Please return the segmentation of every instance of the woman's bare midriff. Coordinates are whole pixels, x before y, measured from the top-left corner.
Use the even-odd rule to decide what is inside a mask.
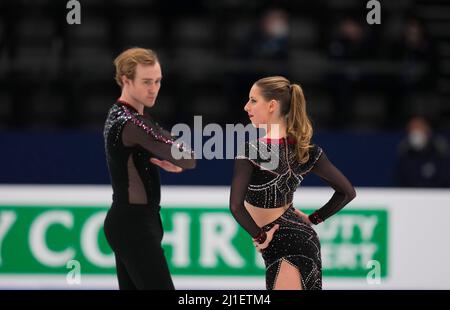
[[[246,201],[244,201],[244,205],[248,212],[249,212],[251,216],[254,220],[256,224],[260,227],[264,226],[272,222],[278,218],[288,209],[291,204],[287,204],[281,207],[268,209],[256,207],[250,204]]]

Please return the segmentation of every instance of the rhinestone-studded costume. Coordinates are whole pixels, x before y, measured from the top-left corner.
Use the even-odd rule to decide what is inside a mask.
[[[294,192],[308,172],[312,171],[328,183],[336,191],[331,199],[321,208],[313,213],[316,217],[323,221],[344,207],[355,195],[353,187],[343,174],[335,167],[330,162],[321,148],[315,144],[310,147],[308,160],[302,164],[297,161],[295,140],[291,138],[260,139],[248,142],[236,158],[230,197],[230,208],[233,215],[242,227],[254,238],[263,230],[268,231],[275,223],[280,225],[269,244],[262,252],[266,267],[266,286],[269,290],[274,289],[282,262],[286,262],[298,269],[301,276],[301,284],[304,289],[322,289],[322,273],[320,247],[319,239],[313,228],[300,217],[295,214],[292,204]],[[281,216],[271,223],[261,227],[256,224],[244,206],[244,200],[257,208],[276,208],[291,205]]]
[[[115,253],[117,274],[120,289],[174,289],[173,285],[161,245],[163,233],[159,211],[160,207],[160,180],[158,168],[150,162],[150,157],[169,161],[182,168],[188,169],[196,167],[192,152],[177,144],[168,132],[164,130],[146,114],[141,116],[133,107],[122,101],[117,101],[111,108],[105,123],[104,134],[106,156],[113,192],[113,203],[105,219],[104,229],[108,242]],[[173,146],[184,156],[180,159],[176,159],[172,156]]]

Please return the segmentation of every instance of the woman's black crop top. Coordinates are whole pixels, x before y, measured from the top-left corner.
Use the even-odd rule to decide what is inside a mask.
[[[346,177],[330,162],[321,148],[316,145],[311,145],[309,152],[309,160],[301,165],[296,158],[295,140],[291,138],[282,138],[280,139],[263,139],[247,142],[242,150],[236,157],[230,196],[230,209],[237,221],[254,237],[260,233],[260,229],[256,224],[244,206],[244,200],[255,207],[264,208],[278,208],[293,202],[293,194],[308,172],[312,171],[329,184],[336,191],[330,200],[321,208],[309,216],[312,223],[317,224],[334,214],[342,208],[355,197],[355,190]]]

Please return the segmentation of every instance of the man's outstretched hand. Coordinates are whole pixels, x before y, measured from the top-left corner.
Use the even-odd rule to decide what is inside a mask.
[[[154,164],[169,172],[175,173],[179,173],[183,171],[184,170],[180,167],[175,165],[168,161],[164,160],[159,160],[155,158],[151,158],[150,161]]]

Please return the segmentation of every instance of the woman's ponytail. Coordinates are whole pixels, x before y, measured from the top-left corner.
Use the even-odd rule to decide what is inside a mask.
[[[310,143],[313,133],[313,128],[306,111],[306,101],[301,87],[297,84],[291,84],[290,89],[291,95],[290,110],[287,116],[287,133],[296,139],[296,150],[297,160],[302,164],[308,161],[309,157],[309,151]]]

